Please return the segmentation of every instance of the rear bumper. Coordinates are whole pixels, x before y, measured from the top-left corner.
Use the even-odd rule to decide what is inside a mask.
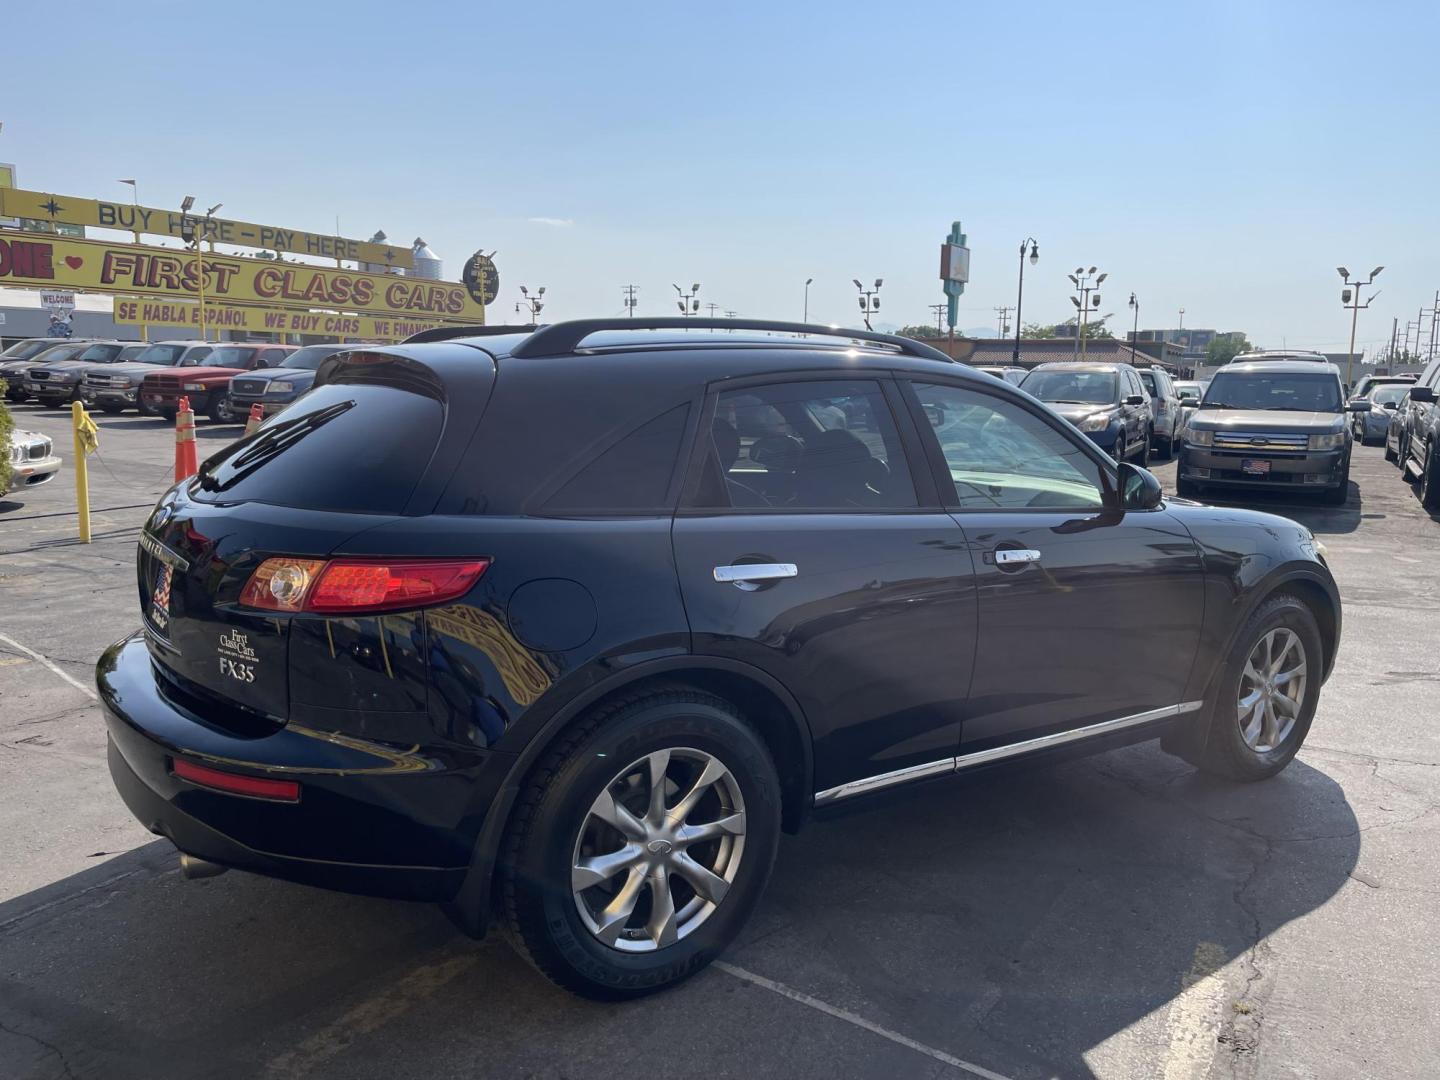
[[[141,634],[107,649],[96,671],[109,737],[108,757],[113,783],[133,815],[152,832],[167,837],[182,851],[222,865],[336,890],[405,899],[444,901],[453,897],[464,879],[488,801],[484,796],[493,776],[508,770],[509,755],[445,747],[401,748],[292,724],[244,736],[189,709],[156,671]],[[238,774],[299,781],[300,801],[288,803],[232,795],[197,786],[173,775],[171,765],[176,758]]]
[[[1338,486],[1343,479],[1346,450],[1339,449],[1282,455],[1259,452],[1252,454],[1234,451],[1218,451],[1186,444],[1181,451],[1178,469],[1181,477],[1202,484],[1244,487],[1322,490]],[[1244,461],[1268,461],[1269,470],[1267,475],[1256,475],[1244,472]]]

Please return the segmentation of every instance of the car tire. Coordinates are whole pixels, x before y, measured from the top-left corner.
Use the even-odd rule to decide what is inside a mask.
[[[1201,486],[1194,481],[1183,477],[1177,477],[1176,484],[1176,492],[1179,497],[1190,499],[1199,499],[1201,492]]]
[[[1388,463],[1398,463],[1398,454],[1396,450],[1391,447],[1388,436],[1384,441],[1384,458]]]
[[[1419,483],[1419,500],[1423,509],[1432,512],[1440,510],[1440,453],[1434,446],[1427,448],[1423,461],[1423,467]]]
[[[1239,782],[1259,781],[1276,775],[1290,763],[1306,737],[1317,705],[1324,665],[1323,644],[1315,614],[1299,597],[1282,593],[1263,602],[1241,629],[1218,673],[1206,704],[1208,733],[1202,751],[1179,751],[1201,770]],[[1295,704],[1293,710],[1276,696],[1266,695],[1249,671],[1265,676],[1293,674],[1278,685],[1293,691],[1297,669],[1302,681],[1298,695],[1283,695]],[[1284,650],[1271,669],[1256,661],[1268,639],[1271,655]],[[1256,694],[1256,707],[1245,705]],[[1299,649],[1299,666],[1293,659]]]
[[[1140,441],[1140,454],[1138,464],[1141,468],[1148,468],[1150,461],[1152,436],[1150,432],[1146,432]]]
[[[1114,460],[1118,463],[1122,462],[1126,459],[1127,451],[1125,438],[1123,432],[1117,436],[1112,455]]]
[[[148,417],[155,417],[160,415],[160,412],[153,406],[146,404],[137,394],[136,407],[138,412],[141,416]]]
[[[1342,506],[1347,503],[1349,492],[1350,470],[1349,463],[1347,462],[1339,483],[1336,487],[1326,490],[1322,497],[1325,504],[1333,506]]]
[[[237,422],[234,412],[230,406],[229,399],[224,395],[216,395],[209,406],[208,414],[212,422],[227,424]]]
[[[531,964],[560,987],[603,1001],[634,998],[670,987],[702,969],[727,946],[747,921],[767,882],[779,839],[781,802],[778,776],[765,744],[728,701],[685,687],[640,692],[595,709],[561,737],[526,780],[507,830],[499,867],[503,909],[513,943]],[[716,774],[684,820],[692,826],[726,822],[707,839],[672,851],[676,825],[667,817],[712,773]],[[663,754],[662,779],[661,814],[651,798],[653,765]],[[575,892],[581,862],[609,871]],[[656,905],[662,887],[671,898],[671,918],[660,919]],[[624,868],[600,857],[632,849]],[[720,894],[706,898],[692,880]]]

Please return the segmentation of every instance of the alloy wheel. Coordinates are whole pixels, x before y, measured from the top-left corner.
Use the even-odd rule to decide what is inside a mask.
[[[716,911],[733,884],[743,856],[745,836],[745,805],[735,776],[717,757],[697,749],[677,747],[657,750],[631,763],[610,781],[591,805],[581,826],[572,857],[571,886],[574,902],[583,923],[600,943],[624,952],[654,952],[693,933]]]
[[[1252,650],[1241,675],[1237,703],[1237,720],[1245,743],[1252,750],[1262,753],[1273,751],[1283,743],[1298,721],[1305,697],[1307,681],[1307,659],[1304,646],[1298,634],[1286,627],[1277,627],[1261,637]]]

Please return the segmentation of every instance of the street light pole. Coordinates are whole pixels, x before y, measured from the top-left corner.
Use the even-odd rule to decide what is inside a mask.
[[[536,295],[531,296],[526,286],[520,285],[520,290],[524,298],[523,303],[530,315],[530,322],[535,325],[539,325],[539,314],[545,305],[542,299],[546,291],[546,287],[542,286],[537,289]]]
[[[1344,267],[1336,267],[1346,286],[1342,291],[1342,305],[1352,309],[1352,327],[1346,372],[1346,392],[1353,386],[1353,371],[1355,342],[1358,323],[1358,312],[1362,307],[1369,308],[1370,300],[1362,305],[1360,301],[1362,288],[1369,286],[1383,269],[1383,265],[1375,268],[1363,283],[1357,279],[1352,283],[1348,270]]]
[[[874,289],[866,290],[858,279],[851,279],[860,293],[859,303],[866,329],[872,330],[870,319],[871,314],[878,312],[880,305],[878,293],[883,283],[883,279],[877,278],[874,283]]]
[[[1020,348],[1022,324],[1021,316],[1023,299],[1023,281],[1026,259],[1026,249],[1029,245],[1029,261],[1033,266],[1038,260],[1038,245],[1033,238],[1027,237],[1020,246],[1019,259],[1019,282],[1017,294],[1017,302],[1015,310],[1015,338],[1012,356],[1012,362],[1015,366],[1019,366],[1020,360]]]
[[[804,284],[804,307],[803,311],[802,322],[808,323],[808,292],[813,280],[813,278],[807,278]]]
[[[1128,304],[1133,309],[1134,315],[1131,342],[1131,348],[1132,354],[1131,361],[1133,363],[1137,349],[1138,339],[1138,318],[1139,306],[1136,295],[1133,290],[1129,298]],[[1161,351],[1161,358],[1163,361],[1163,348]]]
[[[1077,310],[1077,341],[1075,353],[1076,359],[1083,361],[1086,356],[1085,330],[1088,324],[1088,312],[1092,307],[1098,307],[1102,301],[1097,289],[1109,274],[1101,272],[1091,284],[1091,277],[1096,274],[1097,268],[1093,266],[1086,270],[1080,266],[1069,278],[1075,286],[1079,298],[1074,297],[1070,298]]]
[[[690,292],[684,292],[678,284],[671,284],[681,298],[676,302],[683,316],[687,318],[699,312],[700,302],[695,297],[700,287],[700,283],[693,283]]]

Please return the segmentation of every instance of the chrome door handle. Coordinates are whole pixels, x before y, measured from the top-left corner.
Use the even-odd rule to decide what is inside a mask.
[[[795,564],[781,563],[769,564],[739,564],[718,566],[713,569],[714,580],[723,583],[728,582],[745,591],[756,591],[760,586],[755,582],[797,577],[798,569]]]
[[[994,556],[997,565],[1012,565],[1039,562],[1042,556],[1040,551],[1032,549],[1001,549],[995,551]]]

